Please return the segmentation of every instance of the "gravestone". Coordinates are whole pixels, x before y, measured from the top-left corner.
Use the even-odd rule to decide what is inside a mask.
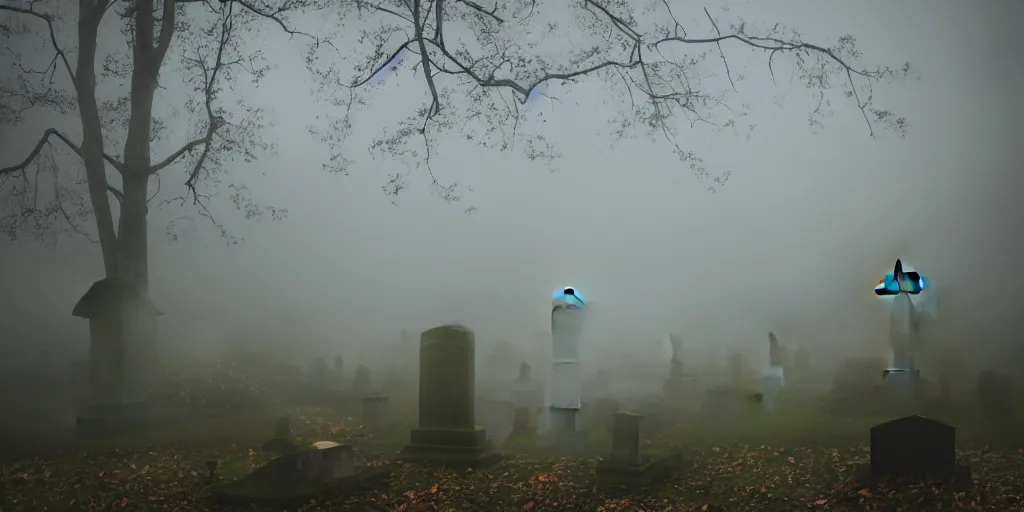
[[[544,409],[545,399],[543,386],[537,381],[533,379],[531,366],[524,361],[520,365],[517,379],[513,384],[510,394],[516,411],[516,433],[522,433],[520,429],[535,430],[539,413]]]
[[[856,468],[855,473],[859,479],[874,481],[890,479],[926,481],[937,480],[953,481],[959,484],[969,484],[971,477],[970,468],[957,463],[955,448],[955,428],[946,424],[920,416],[915,415],[901,418],[877,425],[870,429],[870,463]]]
[[[388,396],[377,394],[372,394],[361,399],[361,405],[362,421],[365,426],[372,428],[379,427],[387,421],[387,409],[389,400]]]
[[[487,435],[486,439],[495,447],[500,447],[505,443],[515,428],[516,412],[515,404],[510,400],[482,400],[477,403],[475,408],[476,424],[481,426],[485,431]]]
[[[680,335],[673,333],[669,337],[671,348],[670,364],[668,377],[664,380],[662,388],[665,408],[674,415],[696,409],[700,402],[700,380],[697,374],[684,372],[684,365],[682,357],[683,340]]]
[[[157,317],[162,314],[139,288],[122,279],[109,278],[95,282],[74,306],[72,315],[89,321],[90,344],[89,355],[89,390],[86,408],[78,417],[76,428],[81,435],[99,436],[129,431],[150,426],[159,421],[149,395],[155,385],[155,376],[159,375],[157,343]]]
[[[279,507],[293,507],[303,505],[313,498],[329,490],[333,492],[353,492],[370,485],[381,484],[390,475],[391,469],[387,467],[367,468],[356,463],[352,446],[328,442],[318,442],[310,448],[283,455],[270,461],[242,478],[213,488],[213,495],[221,504],[241,506],[257,505]]]
[[[360,365],[356,367],[353,383],[353,391],[359,394],[369,393],[371,388],[371,376],[369,367],[365,365]]]
[[[344,374],[344,360],[342,355],[336,355],[333,362],[333,366],[330,373],[330,387],[333,389],[339,390],[343,389],[345,385]]]
[[[498,462],[501,457],[490,449],[485,430],[475,425],[474,399],[475,395],[475,339],[472,331],[460,325],[445,325],[421,333],[419,380],[419,426],[410,432],[410,442],[399,454],[399,459],[405,461],[443,464],[447,467],[457,466],[479,468]]]
[[[614,414],[611,452],[609,457],[599,462],[596,470],[599,486],[609,489],[636,489],[650,485],[669,476],[681,462],[681,454],[677,452],[657,460],[643,455],[640,450],[641,431],[640,424],[643,415],[631,412],[621,411]]]

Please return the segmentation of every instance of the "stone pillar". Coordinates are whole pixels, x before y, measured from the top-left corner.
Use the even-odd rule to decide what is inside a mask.
[[[637,465],[641,464],[640,449],[640,421],[644,415],[633,412],[622,411],[614,413],[614,422],[612,436],[612,446],[609,460],[622,465]]]

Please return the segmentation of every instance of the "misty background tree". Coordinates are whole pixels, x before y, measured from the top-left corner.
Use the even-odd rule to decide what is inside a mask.
[[[533,160],[557,159],[557,146],[544,133],[526,134],[518,130],[524,119],[542,114],[528,107],[531,99],[569,97],[573,85],[583,80],[600,80],[619,107],[609,113],[609,133],[622,138],[643,135],[667,145],[685,167],[713,188],[726,183],[728,170],[710,170],[699,153],[680,140],[681,129],[700,125],[735,130],[745,111],[730,101],[730,92],[743,85],[743,72],[730,66],[730,53],[760,52],[771,78],[783,61],[817,101],[807,120],[819,128],[837,96],[856,106],[871,137],[879,126],[903,135],[908,121],[889,110],[874,106],[873,84],[906,76],[911,67],[864,66],[854,36],[842,35],[832,45],[805,43],[798,32],[779,24],[761,28],[723,10],[719,17],[704,9],[674,7],[669,1],[577,0],[570,2],[511,0],[484,5],[471,0],[225,0],[193,1],[36,0],[0,2],[0,35],[8,48],[0,58],[8,68],[0,82],[0,127],[7,132],[51,117],[59,122],[78,115],[80,127],[46,128],[24,155],[0,163],[0,228],[12,239],[31,233],[48,241],[63,233],[78,233],[99,243],[106,277],[126,282],[148,297],[148,214],[151,207],[193,208],[220,228],[207,206],[223,187],[245,217],[281,217],[285,210],[258,206],[243,183],[227,181],[231,168],[273,150],[274,145],[260,138],[264,114],[235,88],[242,82],[259,82],[275,65],[258,47],[262,30],[283,30],[310,70],[309,84],[325,108],[309,130],[332,151],[326,170],[347,173],[353,161],[344,142],[358,122],[358,108],[372,100],[373,85],[404,69],[416,73],[423,106],[373,141],[370,150],[427,172],[434,192],[448,202],[460,200],[459,185],[439,180],[431,164],[443,134],[500,151],[520,150]],[[409,173],[395,172],[382,189],[394,196],[405,190]],[[192,86],[185,97],[173,100],[172,77]],[[175,140],[178,149],[154,155],[155,144]],[[191,123],[187,133],[168,128],[181,115]],[[173,177],[174,193],[161,192],[161,182]],[[545,42],[569,38],[572,45]],[[166,99],[171,108],[153,110]],[[124,38],[102,36],[120,31]],[[715,85],[715,74],[727,81]]]

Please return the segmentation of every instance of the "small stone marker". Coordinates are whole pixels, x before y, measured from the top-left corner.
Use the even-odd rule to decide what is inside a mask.
[[[882,479],[951,480],[959,484],[969,484],[971,480],[971,468],[957,463],[955,449],[955,427],[921,416],[913,415],[887,422],[870,428],[870,463],[857,468],[856,473],[861,480],[876,481]]]
[[[222,504],[241,505],[255,504],[278,507],[293,507],[305,504],[312,498],[328,490],[345,490],[383,481],[392,471],[387,467],[366,468],[357,466],[352,446],[328,442],[317,442],[309,449],[284,455],[269,462],[242,478],[214,488],[213,494]]]
[[[389,397],[381,394],[372,394],[361,399],[362,423],[369,428],[378,427],[387,421],[387,408]]]
[[[475,339],[472,331],[462,326],[445,325],[421,333],[419,381],[419,426],[410,432],[410,442],[399,454],[399,460],[411,462],[438,463],[448,467],[457,466],[479,468],[498,462],[502,457],[490,449],[484,428],[474,426],[475,368]]]
[[[668,476],[679,464],[682,455],[675,453],[654,462],[640,453],[640,421],[644,415],[631,412],[621,411],[614,414],[614,422],[611,453],[608,459],[600,461],[596,471],[599,485],[607,488],[634,489],[650,485]]]

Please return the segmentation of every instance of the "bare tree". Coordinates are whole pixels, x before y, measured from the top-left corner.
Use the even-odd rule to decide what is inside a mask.
[[[19,162],[0,168],[0,228],[13,239],[25,231],[40,235],[73,231],[97,241],[102,251],[106,277],[124,279],[148,292],[147,214],[159,191],[161,176],[172,170],[182,172],[185,192],[159,203],[189,203],[216,224],[206,205],[233,160],[252,161],[260,152],[274,149],[258,137],[263,118],[259,109],[243,103],[226,107],[223,97],[243,75],[258,82],[270,68],[259,51],[245,51],[246,39],[266,21],[278,26],[290,11],[314,5],[304,0],[290,0],[272,11],[247,2],[81,0],[77,2],[35,0],[0,4],[0,36],[7,42],[3,59],[10,69],[0,81],[0,126],[9,129],[54,113],[66,117],[77,113],[81,124],[81,142],[57,128],[47,128]],[[175,66],[171,76],[193,86],[190,97],[172,113],[191,121],[187,139],[167,155],[153,155],[154,143],[166,141],[171,134],[167,120],[154,115],[154,101],[162,87],[161,72],[170,62]],[[250,217],[283,215],[286,211],[256,206],[244,186],[227,183],[232,201]],[[96,222],[93,230],[85,222],[89,216]],[[124,37],[118,42],[117,28]]]
[[[874,104],[873,85],[909,76],[910,63],[895,68],[863,65],[855,37],[843,34],[832,46],[804,41],[799,33],[780,24],[758,28],[739,19],[727,24],[704,9],[691,10],[689,20],[680,16],[669,0],[573,0],[567,1],[501,0],[484,5],[471,0],[357,0],[337,4],[327,32],[344,33],[354,17],[362,21],[358,40],[367,47],[366,58],[355,63],[356,79],[341,70],[336,49],[322,45],[314,48],[307,60],[317,80],[317,96],[333,102],[336,114],[311,130],[334,150],[327,169],[343,172],[350,163],[343,141],[351,129],[353,107],[365,103],[365,88],[373,79],[398,68],[399,62],[410,62],[424,92],[424,105],[396,128],[377,138],[370,148],[389,157],[406,157],[428,172],[436,192],[448,201],[459,200],[456,184],[440,183],[430,164],[441,134],[456,131],[463,139],[503,151],[521,149],[532,159],[556,159],[560,154],[544,133],[520,133],[523,119],[544,115],[536,108],[524,108],[531,98],[550,93],[549,84],[560,89],[560,96],[571,98],[570,86],[584,79],[603,80],[607,87],[611,106],[610,134],[618,138],[640,135],[666,142],[683,165],[705,181],[711,190],[728,180],[728,171],[712,172],[699,154],[681,142],[680,129],[699,125],[732,130],[746,113],[743,106],[732,104],[729,93],[740,87],[744,73],[730,65],[730,57],[752,52],[764,55],[764,72],[774,81],[780,65],[813,94],[814,105],[807,120],[815,131],[832,112],[834,96],[848,100],[857,110],[872,138],[880,127],[904,136],[908,120]],[[384,187],[386,194],[397,194],[405,188],[407,174],[396,173]]]

